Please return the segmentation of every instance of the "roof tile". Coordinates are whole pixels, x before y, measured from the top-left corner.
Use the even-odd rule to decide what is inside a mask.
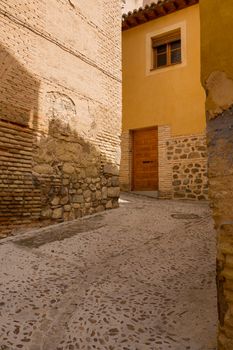
[[[174,12],[190,6],[199,3],[199,0],[160,0],[156,3],[153,2],[149,5],[147,5],[143,8],[141,7],[138,9],[123,15],[122,18],[122,29],[123,31],[134,27],[147,22],[158,18]]]

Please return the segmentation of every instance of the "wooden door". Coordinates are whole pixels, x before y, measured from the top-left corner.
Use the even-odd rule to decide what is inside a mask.
[[[138,191],[154,191],[158,190],[158,128],[152,128],[148,129],[137,130],[133,131],[133,171],[132,178],[133,190]]]

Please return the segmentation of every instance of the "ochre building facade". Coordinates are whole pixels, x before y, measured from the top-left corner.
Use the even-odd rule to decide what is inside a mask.
[[[204,200],[208,199],[207,159],[206,150],[205,93],[200,81],[200,17],[198,1],[178,1],[166,1],[148,5],[143,8],[123,16],[122,26],[123,30],[123,115],[122,152],[120,176],[121,188],[127,191],[158,191],[159,198],[193,199]],[[150,132],[154,127],[154,136]]]
[[[118,206],[121,120],[121,26],[120,22],[121,12],[121,1],[110,0],[84,1],[71,0],[29,1],[12,0],[0,2],[0,228],[0,238],[25,225],[43,225],[73,219]]]
[[[201,27],[202,69],[202,81],[207,93],[206,107],[207,117],[207,138],[208,152],[210,195],[210,199],[217,232],[217,280],[219,323],[218,350],[233,350],[233,207],[232,203],[233,195],[233,67],[232,63],[233,51],[232,26],[233,20],[233,4],[231,0],[217,1],[219,0],[200,0]]]

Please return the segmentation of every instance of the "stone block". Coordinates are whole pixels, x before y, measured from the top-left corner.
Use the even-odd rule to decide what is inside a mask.
[[[195,182],[197,184],[201,184],[202,183],[202,179],[196,179]]]
[[[100,212],[104,211],[105,209],[103,205],[99,205],[95,210],[97,213]]]
[[[63,172],[67,174],[73,174],[75,171],[75,169],[72,164],[68,163],[65,163],[63,166]]]
[[[104,174],[117,175],[119,175],[119,167],[115,165],[111,164],[105,164],[104,167]]]
[[[183,154],[179,157],[182,159],[186,159],[187,158],[187,154]]]
[[[204,146],[198,146],[197,144],[197,150],[202,152],[203,150],[205,152],[206,151],[206,147]]]
[[[200,195],[199,197],[198,195],[198,200],[207,200],[207,199],[204,195]]]
[[[200,158],[200,154],[197,152],[191,152],[188,156],[189,159]]]
[[[65,205],[64,208],[65,213],[66,212],[71,210],[71,205]]]
[[[36,165],[33,169],[34,172],[40,174],[44,174],[48,175],[49,174],[53,174],[54,170],[53,167],[47,164],[39,164],[41,165]]]
[[[41,216],[44,218],[51,218],[52,214],[52,209],[48,208],[49,209],[43,209],[41,212]]]
[[[112,209],[113,205],[112,204],[112,200],[109,200],[106,205],[106,209]]]
[[[108,188],[107,187],[103,187],[102,190],[102,197],[103,199],[107,199],[108,195]]]
[[[119,203],[118,198],[116,201],[114,198],[113,203],[112,207],[114,208],[114,209],[119,207]]]
[[[185,198],[185,193],[181,192],[175,192],[174,194],[174,198],[178,198],[177,199],[181,198]]]
[[[69,211],[65,211],[67,212],[64,212],[63,217],[64,221],[69,221],[70,219],[70,215]]]
[[[101,184],[104,186],[108,185],[107,184],[107,180],[104,176],[101,180]]]
[[[97,200],[101,200],[102,199],[102,195],[101,191],[96,191],[96,198]]]
[[[174,181],[173,182],[173,186],[177,186],[181,185],[181,181],[180,180],[176,180]]]
[[[84,202],[84,198],[83,195],[74,195],[73,198],[73,203],[83,203]]]
[[[184,185],[188,185],[190,182],[190,180],[188,179],[184,179],[183,182]]]
[[[55,196],[51,202],[51,205],[54,206],[56,206],[60,204],[60,197],[56,196],[56,198]]]
[[[89,187],[91,191],[95,191],[96,190],[96,186],[94,184],[90,184]]]
[[[193,194],[188,194],[187,197],[189,199],[196,199],[196,196]]]
[[[91,198],[91,196],[92,192],[89,190],[87,190],[83,192],[83,195],[85,199]]]
[[[109,197],[118,198],[120,194],[120,187],[109,187],[107,191],[108,198]]]
[[[74,209],[74,218],[76,219],[82,217],[82,213],[80,209]]]
[[[54,219],[61,219],[63,215],[63,209],[61,208],[57,208],[53,210],[52,217]]]
[[[72,220],[76,219],[75,212],[76,209],[72,208],[71,212],[70,213],[70,217],[69,215],[70,220]]]
[[[94,166],[90,167],[89,166],[86,170],[86,176],[89,177],[97,177],[98,175],[98,169]]]
[[[86,172],[85,168],[80,168],[79,171],[79,177],[78,175],[79,179],[87,178],[86,177]]]
[[[60,204],[63,205],[64,205],[68,203],[69,202],[69,198],[70,197],[66,196],[62,198],[61,197]]]
[[[117,176],[112,176],[111,183],[112,186],[115,187],[119,187],[119,177]]]

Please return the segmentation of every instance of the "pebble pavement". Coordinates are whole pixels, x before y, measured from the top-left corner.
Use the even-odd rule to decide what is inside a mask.
[[[215,350],[217,314],[216,307],[215,272],[216,245],[213,224],[207,202],[162,201],[151,198],[124,194],[121,199],[120,208],[102,213],[91,217],[28,232],[0,241],[0,350],[93,350]]]

